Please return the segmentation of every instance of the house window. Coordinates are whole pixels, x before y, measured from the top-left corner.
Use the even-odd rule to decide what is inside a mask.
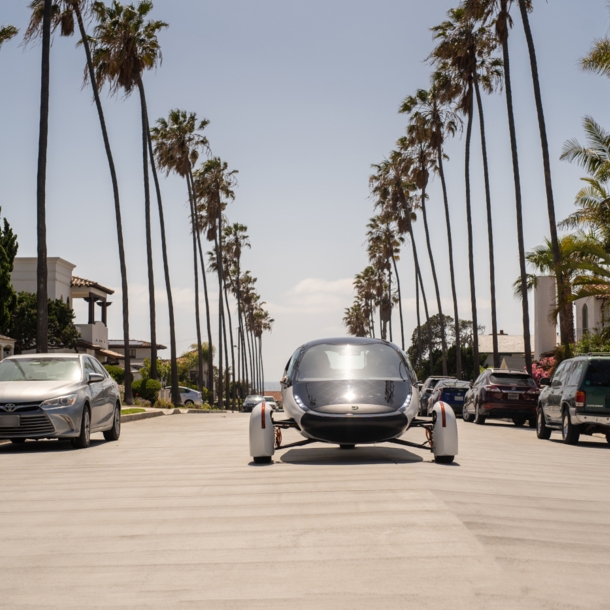
[[[588,332],[589,326],[588,305],[584,304],[582,308],[582,324],[583,334],[589,333]]]
[[[136,357],[136,350],[134,349],[129,349],[129,353],[130,357],[131,358],[135,359]]]

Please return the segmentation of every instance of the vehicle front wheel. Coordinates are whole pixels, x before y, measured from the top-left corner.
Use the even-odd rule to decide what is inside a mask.
[[[468,423],[473,422],[472,417],[468,411],[466,406],[464,406],[462,412],[462,420]]]
[[[525,425],[526,419],[527,418],[521,417],[514,417],[513,420],[514,425],[518,427],[522,427]]]
[[[13,438],[15,439],[10,439],[12,444],[22,444],[26,442],[26,439],[24,438]]]
[[[610,443],[610,432],[609,432],[607,433],[606,434],[606,439],[609,445]]]
[[[340,449],[344,450],[348,450],[356,448],[354,444],[341,444],[340,447]]]
[[[81,418],[81,428],[79,436],[71,440],[72,447],[76,449],[82,449],[86,448],[90,446],[90,412],[87,406],[83,410],[83,414]]]
[[[184,406],[192,406],[194,405],[194,401],[189,399],[187,399],[184,404],[186,405]]]
[[[120,405],[117,405],[114,412],[113,425],[111,429],[103,432],[105,440],[110,441],[115,441],[119,440],[121,429],[121,412]]]
[[[253,459],[254,463],[259,464],[269,464],[273,461],[272,460],[271,456],[262,456],[258,457],[254,457]]]
[[[546,422],[543,411],[540,407],[537,413],[536,424],[537,438],[542,440],[546,440],[550,439],[551,435],[551,430],[546,424]]]
[[[435,462],[441,464],[449,464],[453,463],[454,459],[455,456],[435,456]]]
[[[486,417],[480,413],[479,407],[479,403],[477,402],[475,406],[475,412],[474,423],[480,425],[484,425],[486,422]]]
[[[575,445],[579,442],[580,432],[577,426],[572,423],[571,420],[568,409],[565,409],[563,414],[562,429],[562,439],[565,444]]]

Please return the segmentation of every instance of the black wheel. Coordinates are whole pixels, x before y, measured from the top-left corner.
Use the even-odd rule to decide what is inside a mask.
[[[480,413],[479,408],[479,404],[478,401],[475,405],[475,410],[474,423],[480,425],[484,425],[486,421],[486,417]]]
[[[550,439],[551,435],[551,430],[546,424],[546,422],[542,408],[539,408],[537,414],[536,422],[537,438],[542,440],[546,440]]]
[[[562,428],[562,439],[565,444],[573,445],[577,444],[579,440],[580,434],[578,427],[572,424],[568,409],[565,409],[563,413]]]
[[[79,436],[71,440],[72,447],[76,449],[82,449],[86,448],[90,446],[90,413],[89,409],[86,405],[83,410],[83,414],[81,420],[81,428]]]
[[[111,429],[103,432],[105,440],[110,441],[115,441],[119,440],[121,429],[121,409],[119,404],[115,408],[113,420],[113,424]]]
[[[610,432],[609,432],[607,433],[606,434],[606,439],[609,445],[610,443]]]
[[[184,406],[193,406],[194,404],[195,403],[191,400],[189,399],[187,400],[186,400],[184,404],[186,405]]]
[[[354,444],[341,444],[340,447],[340,449],[344,450],[348,450],[356,448]]]
[[[513,422],[516,427],[522,427],[525,425],[526,419],[525,417],[515,417],[514,419],[513,417]]]
[[[464,422],[471,423],[473,420],[471,415],[468,411],[466,405],[464,405],[462,412],[462,418]]]
[[[532,417],[528,420],[528,424],[529,428],[535,429],[537,426],[537,419],[536,417]]]
[[[271,463],[272,459],[271,456],[261,456],[259,457],[254,457],[253,459],[254,463],[259,464],[267,464]]]
[[[24,438],[13,438],[15,439],[10,439],[12,444],[22,444],[26,442],[26,439]]]
[[[453,463],[454,459],[455,456],[435,456],[435,462],[441,464],[449,464]]]

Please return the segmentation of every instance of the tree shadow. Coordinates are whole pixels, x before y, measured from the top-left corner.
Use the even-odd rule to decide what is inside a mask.
[[[281,462],[298,465],[343,465],[348,466],[352,465],[385,464],[403,464],[423,462],[424,458],[405,449],[392,447],[373,445],[375,446],[358,446],[353,449],[345,450],[335,446],[309,448],[292,448],[278,458]]]

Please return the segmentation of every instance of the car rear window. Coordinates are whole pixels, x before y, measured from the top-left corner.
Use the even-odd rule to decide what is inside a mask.
[[[536,387],[535,381],[527,375],[521,375],[512,373],[493,373],[490,377],[490,382],[494,384],[503,385],[510,385],[524,387]]]
[[[585,377],[585,385],[597,387],[610,387],[610,360],[590,360]]]

